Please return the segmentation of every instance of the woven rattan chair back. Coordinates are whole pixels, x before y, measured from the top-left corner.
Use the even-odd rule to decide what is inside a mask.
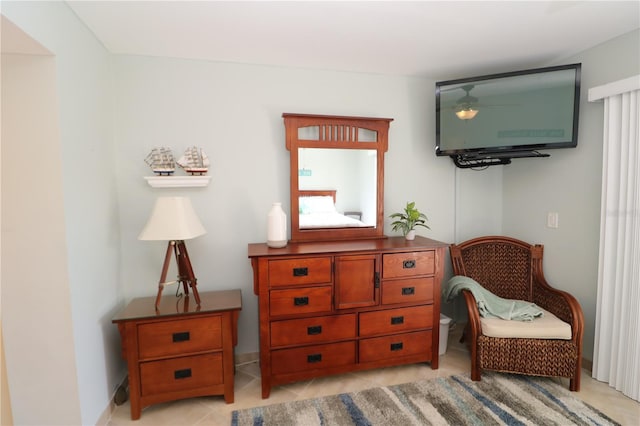
[[[465,275],[474,279],[491,292],[501,297],[511,299],[532,301],[531,278],[531,250],[509,242],[504,241],[467,246],[461,250],[461,254],[465,270]]]

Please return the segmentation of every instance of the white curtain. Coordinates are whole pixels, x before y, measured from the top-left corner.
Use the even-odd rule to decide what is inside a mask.
[[[640,400],[640,89],[640,75],[626,81],[624,92],[615,90],[604,97],[604,138],[599,265],[593,372],[593,378],[608,383],[617,390],[635,400]]]

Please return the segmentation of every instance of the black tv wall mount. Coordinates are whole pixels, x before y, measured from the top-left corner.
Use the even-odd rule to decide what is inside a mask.
[[[516,152],[494,153],[480,153],[472,155],[466,154],[452,155],[450,156],[454,163],[459,168],[483,168],[495,165],[503,165],[510,164],[513,158],[540,158],[549,157],[551,154],[542,153],[535,151],[514,151]]]

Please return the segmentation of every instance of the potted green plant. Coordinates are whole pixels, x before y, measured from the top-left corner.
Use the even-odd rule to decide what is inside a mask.
[[[407,240],[413,240],[415,237],[415,228],[421,226],[430,229],[426,222],[428,219],[426,215],[418,210],[415,206],[415,202],[407,202],[403,212],[394,213],[390,215],[390,219],[397,219],[391,223],[393,231],[401,231]]]

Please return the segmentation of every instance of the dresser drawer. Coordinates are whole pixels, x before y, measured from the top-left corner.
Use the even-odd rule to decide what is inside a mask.
[[[223,383],[223,362],[221,353],[175,358],[157,361],[144,362],[140,364],[141,396],[160,394],[170,392],[195,389]]]
[[[383,304],[412,303],[418,303],[432,301],[434,296],[433,291],[434,277],[427,277],[425,278],[394,280],[384,280],[381,287],[382,291],[381,299]]]
[[[431,358],[431,346],[432,338],[431,331],[423,331],[366,339],[361,340],[359,344],[359,362],[363,363],[395,358],[414,356],[424,354],[426,360]]]
[[[222,347],[221,316],[216,315],[196,319],[174,320],[142,324],[138,326],[138,347],[140,359],[145,359],[176,355],[184,355],[190,353],[217,349]]]
[[[271,323],[271,343],[272,347],[304,344],[319,343],[323,342],[350,339],[355,339],[357,330],[356,325],[356,314],[350,314],[346,315],[340,315],[308,318],[292,320],[276,321]]]
[[[306,258],[283,260],[273,260],[269,262],[269,279],[270,287],[330,283],[332,280],[332,265],[330,257],[319,257],[317,258]]]
[[[320,312],[330,312],[332,305],[332,286],[321,286],[319,287],[311,287],[281,290],[271,290],[269,297],[270,312],[272,316],[289,315],[302,314]]]
[[[380,311],[361,313],[359,323],[359,336],[370,336],[402,332],[427,328],[431,328],[433,323],[433,305],[425,305],[416,307],[392,309]]]
[[[433,274],[435,271],[435,256],[434,251],[427,251],[423,252],[412,252],[392,254],[387,254],[383,255],[383,278],[409,277],[412,276]]]
[[[300,348],[277,350],[272,352],[272,374],[278,374],[293,373],[311,370],[355,364],[356,354],[356,346],[354,341],[331,344],[310,346]]]

